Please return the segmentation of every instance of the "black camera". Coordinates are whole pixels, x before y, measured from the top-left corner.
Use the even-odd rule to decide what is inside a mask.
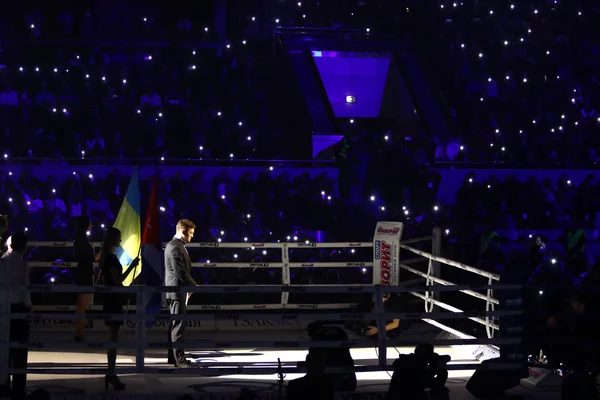
[[[446,369],[447,364],[451,361],[451,357],[448,355],[440,355],[436,353],[433,353],[428,363],[428,367],[434,369]]]
[[[445,398],[440,396],[447,392],[445,386],[448,376],[447,363],[451,361],[451,357],[447,355],[440,355],[434,352],[433,346],[426,343],[422,343],[417,346],[413,354],[407,355],[400,355],[398,359],[394,362],[394,372],[388,393],[389,398],[422,398],[425,389],[428,388],[432,390],[432,395],[435,391],[437,398]]]

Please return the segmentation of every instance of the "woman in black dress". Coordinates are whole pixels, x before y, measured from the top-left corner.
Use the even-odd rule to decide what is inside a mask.
[[[115,253],[116,248],[120,246],[121,240],[121,232],[117,228],[111,227],[105,232],[99,264],[100,264],[100,272],[105,286],[121,286],[124,279],[139,263],[139,257],[135,259],[129,267],[127,271],[123,272],[123,268]],[[115,390],[125,390],[125,385],[119,379],[115,373],[116,365],[117,349],[107,349],[108,370],[105,379],[105,389],[109,384],[113,386]],[[123,308],[127,301],[128,296],[121,294],[114,293],[112,294],[103,296],[103,312],[106,314],[123,314]],[[118,343],[120,328],[124,321],[106,320],[105,323],[108,328],[109,334],[108,341],[112,343]]]
[[[7,241],[10,236],[10,233],[8,223],[8,219],[6,215],[0,215],[0,257],[4,255],[4,253],[8,251]]]
[[[94,278],[93,263],[99,259],[100,253],[94,255],[93,248],[89,242],[87,237],[87,233],[91,228],[90,218],[86,216],[80,216],[75,218],[75,236],[74,245],[75,259],[77,266],[75,273],[75,283],[79,286],[94,286]],[[91,293],[80,293],[77,295],[76,314],[84,314],[90,302],[92,295]],[[84,329],[87,322],[83,319],[79,319],[75,321],[76,328],[75,341],[80,342],[85,340],[85,334]]]

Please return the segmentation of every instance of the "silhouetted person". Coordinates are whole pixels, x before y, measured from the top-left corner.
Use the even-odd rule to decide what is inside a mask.
[[[448,375],[446,364],[450,361],[450,356],[441,356],[434,352],[434,348],[431,344],[425,343],[421,343],[415,349],[414,354],[404,355],[400,355],[393,365],[394,371],[388,392],[387,400],[404,399],[418,400],[427,399],[425,389],[430,388],[432,392],[437,398],[442,398],[447,391],[445,385]]]
[[[0,215],[0,257],[4,255],[4,253],[8,250],[7,241],[10,235],[10,233],[8,223],[8,219],[6,215]]]
[[[190,242],[194,235],[196,224],[186,219],[181,219],[176,226],[176,234],[173,238],[167,245],[164,252],[165,266],[165,286],[177,287],[184,286],[199,286],[191,275],[191,260],[185,245]],[[186,315],[187,301],[192,293],[174,292],[168,292],[166,296],[171,315]],[[184,340],[184,336],[186,321],[180,320],[173,320],[170,324],[168,343],[176,343]],[[169,349],[168,362],[179,368],[185,368],[191,365],[185,358],[185,354],[184,349],[180,348]]]
[[[105,285],[121,287],[124,280],[139,263],[139,257],[133,260],[127,271],[123,272],[123,268],[115,253],[116,249],[121,243],[121,233],[119,229],[112,227],[105,232],[99,264],[101,275]],[[117,348],[109,348],[107,351],[108,370],[105,376],[105,388],[111,385],[117,390],[125,390],[125,385],[119,379],[115,372],[116,368]],[[103,296],[103,310],[105,314],[124,314],[124,307],[127,302],[126,296],[115,293]],[[108,328],[108,342],[117,343],[119,340],[120,327],[123,325],[123,321],[113,320],[106,320],[105,323]]]
[[[12,250],[2,258],[3,273],[5,276],[3,280],[8,282],[11,286],[10,297],[10,313],[30,313],[32,305],[31,300],[31,296],[28,288],[29,284],[29,266],[24,258],[27,248],[27,237],[24,233],[18,232],[11,236],[10,245]],[[29,322],[27,319],[10,319],[9,341],[14,342],[28,342],[30,337]],[[26,369],[28,362],[28,348],[11,348],[9,351],[9,360],[8,364],[10,368],[19,369]],[[16,373],[12,375],[12,380],[9,385],[13,399],[26,398],[26,383],[27,377],[26,373]]]
[[[100,253],[95,257],[93,249],[87,238],[87,234],[91,229],[91,223],[89,217],[85,216],[80,216],[75,218],[75,235],[74,244],[75,260],[77,264],[75,275],[75,281],[78,286],[94,286],[94,262],[98,260]],[[91,300],[92,293],[77,293],[76,314],[84,314]],[[83,319],[79,319],[75,321],[76,330],[75,335],[75,341],[80,342],[85,340],[85,334],[84,329],[87,321]]]
[[[387,293],[383,293],[383,313],[401,313],[407,311],[408,307],[405,294]],[[377,341],[378,335],[377,321],[373,320],[371,321],[356,321],[353,326],[353,330],[358,334],[366,336]],[[386,334],[390,339],[398,334],[401,327],[401,323],[400,319],[385,320],[385,326]],[[359,312],[366,312],[375,313],[375,296],[369,298],[365,297],[359,305]],[[402,328],[408,327],[411,321],[404,321]]]
[[[349,348],[339,347],[326,348],[322,347],[309,348],[309,354],[316,355],[326,358],[326,366],[329,368],[347,368],[353,370],[347,373],[342,373],[326,374],[332,377],[335,383],[335,389],[342,391],[354,391],[357,386],[356,374],[354,372],[354,361],[351,356]],[[313,322],[307,326],[306,332],[312,341],[348,341],[347,333],[342,329],[335,326],[324,326],[319,322]]]
[[[306,364],[307,372],[304,377],[290,381],[287,387],[287,400],[329,400],[333,399],[334,393],[334,380],[329,376],[324,373],[328,361],[323,356],[314,354],[308,354],[306,358]]]
[[[531,244],[529,248],[529,254],[530,272],[536,269],[542,262],[545,256],[547,247],[543,241],[540,235],[535,235]]]

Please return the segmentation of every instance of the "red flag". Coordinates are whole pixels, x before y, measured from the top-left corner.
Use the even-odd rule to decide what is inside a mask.
[[[153,184],[145,221],[142,236],[142,260],[145,267],[142,271],[146,286],[159,286],[163,284],[163,273],[164,269],[163,265],[162,246],[160,235],[159,210],[157,190],[157,179],[155,178]],[[162,300],[160,293],[155,293],[147,299],[146,309],[146,313],[156,315],[160,313]],[[153,320],[148,320],[145,325],[149,328],[153,326]]]
[[[159,209],[157,191],[157,179],[154,178],[144,226],[142,236],[141,243],[142,245],[146,244],[161,245],[160,235],[159,214]]]

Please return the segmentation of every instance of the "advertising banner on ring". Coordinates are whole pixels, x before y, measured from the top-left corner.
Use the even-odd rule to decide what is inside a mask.
[[[265,330],[292,330],[305,329],[307,323],[304,321],[299,321],[295,319],[266,319],[257,314],[256,319],[246,319],[227,317],[221,317],[210,320],[196,321],[186,321],[186,329],[192,331],[242,331]],[[54,331],[72,331],[76,328],[71,320],[38,320],[30,322],[30,327],[32,331],[39,331],[43,332]],[[102,331],[106,329],[102,321],[97,320],[88,322],[87,330],[96,331]],[[169,321],[165,320],[157,320],[152,324],[151,328],[158,330],[167,330],[169,326]],[[136,325],[136,321],[124,321],[123,330],[135,330]]]
[[[377,223],[374,236],[373,285],[390,286],[398,286],[400,283],[399,276],[400,272],[399,268],[400,246],[403,230],[403,223],[399,222],[389,222],[381,221]]]

